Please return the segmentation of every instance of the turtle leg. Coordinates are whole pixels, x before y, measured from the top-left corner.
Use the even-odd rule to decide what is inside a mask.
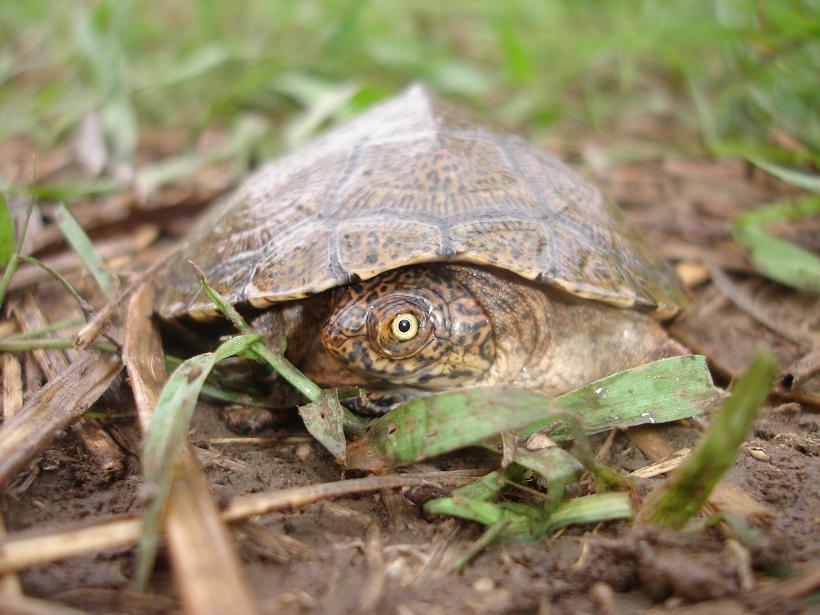
[[[361,389],[358,396],[340,401],[343,405],[356,414],[375,417],[384,415],[402,403],[411,399],[431,394],[430,392],[410,387],[382,390],[367,390]]]
[[[232,431],[241,435],[253,435],[258,434],[266,430],[286,424],[293,423],[298,415],[295,407],[278,409],[274,409],[240,406],[232,406],[224,409],[222,415],[226,426]]]
[[[267,381],[268,393],[262,398],[257,399],[263,403],[264,407],[241,405],[231,405],[223,408],[222,417],[225,424],[230,430],[243,435],[254,435],[269,429],[298,421],[298,416],[297,406],[307,401],[290,385],[279,379],[272,382]]]
[[[223,411],[223,420],[229,429],[241,435],[254,435],[282,425],[294,422],[298,414],[296,405],[288,407],[272,409],[242,406],[228,406]],[[405,401],[421,396],[430,394],[430,392],[411,388],[366,391],[362,390],[358,396],[342,400],[342,404],[351,411],[362,416],[376,417],[384,415]]]

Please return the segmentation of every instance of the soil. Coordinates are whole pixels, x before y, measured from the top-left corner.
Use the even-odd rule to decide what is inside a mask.
[[[464,552],[480,534],[478,526],[443,518],[426,518],[417,503],[437,490],[429,489],[427,495],[412,492],[373,494],[318,503],[297,511],[272,514],[233,527],[248,579],[265,612],[357,612],[373,578],[386,574],[386,586],[376,612],[562,613],[639,612],[659,602],[695,602],[731,597],[745,604],[737,570],[745,564],[716,529],[687,538],[631,528],[626,522],[575,528],[540,543],[507,542],[489,547],[458,575],[446,571],[452,556]],[[790,406],[766,409],[756,422],[747,447],[725,480],[742,488],[774,513],[760,540],[750,548],[751,567],[760,573],[781,576],[820,557],[816,515],[820,507],[820,460],[817,456],[819,417]],[[29,471],[37,474],[19,499],[13,490],[5,497],[7,530],[43,529],[141,509],[138,466],[133,456],[123,477],[107,482],[94,481],[97,471],[73,436],[65,435]],[[339,468],[325,451],[296,427],[277,431],[278,442],[267,445],[208,445],[209,440],[233,436],[221,422],[219,409],[203,405],[198,412],[191,439],[217,455],[204,463],[212,492],[218,501],[237,495],[341,479]],[[132,576],[133,549],[120,549],[27,570],[21,576],[25,592],[93,612],[169,612],[176,609],[167,561],[161,559],[149,591],[168,600],[158,602],[123,592]],[[607,463],[627,472],[651,462],[621,433],[615,438]],[[662,435],[676,448],[691,446],[700,431],[680,425],[661,428]],[[487,466],[493,461],[476,453],[439,460],[438,467]],[[383,561],[368,562],[365,543],[375,533]],[[662,477],[635,481],[643,494],[662,483]],[[283,534],[300,543],[271,551]],[[745,607],[758,612],[795,612],[796,600],[775,611]]]
[[[734,538],[725,526],[704,526],[687,533],[674,533],[618,522],[572,528],[537,543],[505,542],[488,546],[458,574],[449,567],[482,533],[476,524],[424,515],[419,504],[450,489],[439,484],[321,501],[292,511],[268,514],[231,526],[245,575],[262,612],[311,613],[631,613],[653,610],[674,613],[807,613],[817,606],[817,568],[820,557],[820,441],[816,383],[809,380],[798,390],[781,387],[762,410],[724,483],[738,487],[768,510],[764,520],[753,521],[746,536]],[[738,161],[719,162],[667,161],[614,166],[597,172],[598,179],[669,258],[727,269],[738,283],[775,322],[817,334],[817,299],[767,282],[767,296],[729,236],[728,220],[750,206],[794,192],[788,187]],[[92,524],[112,515],[139,512],[144,506],[139,460],[139,431],[124,378],[93,408],[104,413],[100,420],[124,454],[124,464],[104,472],[80,440],[76,430],[65,430],[4,488],[1,501],[7,533],[40,532],[82,522]],[[297,424],[284,424],[264,433],[265,438],[243,441],[225,427],[220,408],[200,403],[190,433],[215,501],[223,504],[233,496],[334,481],[347,477],[329,454]],[[134,565],[134,549],[125,547],[27,569],[19,573],[24,594],[95,613],[172,613],[182,608],[163,549],[148,589],[140,595],[128,591]],[[737,376],[757,344],[765,339],[776,349],[784,372],[812,348],[811,340],[765,326],[705,280],[693,284],[693,309],[673,326],[674,335],[709,358],[717,381],[725,384]],[[625,474],[652,463],[625,433],[618,432],[601,461]],[[485,468],[499,463],[490,453],[467,451],[424,462],[427,469]],[[703,429],[702,423],[689,421],[654,428],[673,450],[693,446]],[[132,257],[126,268],[138,272],[167,248],[167,241]],[[169,196],[163,215],[171,229],[180,227],[179,212],[189,213],[177,196]],[[121,233],[138,211],[99,227],[99,236]],[[665,478],[634,479],[643,497]],[[814,584],[799,591],[789,582],[814,573]],[[58,291],[46,283],[34,295],[40,299]],[[605,433],[592,438],[593,451],[604,447]],[[671,203],[662,214],[656,205],[661,199]]]

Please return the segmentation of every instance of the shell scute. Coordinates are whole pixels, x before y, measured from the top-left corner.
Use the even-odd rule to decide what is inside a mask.
[[[157,310],[165,318],[213,312],[186,260],[193,260],[227,301],[260,306],[314,294],[357,278],[367,279],[385,271],[422,262],[453,261],[491,265],[586,298],[642,309],[663,317],[674,315],[683,294],[675,276],[616,208],[595,187],[561,161],[514,136],[494,133],[416,85],[387,101],[280,160],[265,165],[232,196],[217,204],[192,231],[183,247],[170,258],[158,279]]]

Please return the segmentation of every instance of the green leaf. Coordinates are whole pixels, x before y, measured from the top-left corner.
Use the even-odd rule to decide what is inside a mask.
[[[700,355],[685,355],[663,359],[611,375],[558,397],[557,401],[567,411],[575,413],[587,434],[648,423],[663,423],[693,416],[713,407],[720,398],[720,391],[714,385],[705,358]],[[546,420],[529,426],[520,433],[527,435],[551,426],[554,420]],[[559,427],[550,432],[550,437],[556,440],[567,440],[569,435],[566,429]]]
[[[64,204],[60,204],[55,213],[55,219],[66,240],[80,257],[83,263],[94,278],[98,285],[109,299],[113,297],[118,285],[116,278],[110,273],[95,250],[90,240],[82,228]]]
[[[499,539],[538,540],[564,527],[571,525],[593,523],[610,520],[631,518],[634,514],[628,494],[620,492],[596,494],[572,499],[560,504],[551,514],[546,514],[543,510],[529,505],[505,506],[455,495],[451,497],[433,499],[424,504],[424,512],[458,517],[491,526],[507,520],[507,526],[500,532]]]
[[[801,188],[808,191],[820,194],[820,175],[808,173],[790,168],[777,164],[754,158],[748,161],[763,169],[769,173],[790,184]]]
[[[14,223],[11,212],[4,194],[0,193],[0,266],[6,265],[10,260],[16,249]]]
[[[88,179],[56,184],[34,184],[24,187],[12,187],[11,191],[30,194],[33,199],[41,201],[64,201],[69,202],[79,199],[113,194],[122,190],[122,186],[117,182],[107,179]]]
[[[173,468],[179,453],[185,445],[193,411],[207,376],[218,362],[246,351],[261,338],[257,335],[245,335],[232,338],[222,344],[213,352],[195,356],[183,362],[172,374],[161,391],[144,439],[142,461],[146,485],[154,490],[154,497],[144,515],[143,534],[140,540],[135,585],[142,588],[146,582],[155,558],[158,541],[160,520],[166,504],[173,478]]]
[[[533,451],[518,448],[513,455],[513,462],[538,474],[546,481],[548,492],[545,502],[545,507],[548,511],[554,509],[564,498],[566,487],[576,481],[580,476],[584,468],[580,461],[574,456],[559,446],[553,446],[544,449]]]
[[[348,468],[373,469],[387,465],[414,462],[479,442],[493,435],[521,428],[549,415],[552,407],[550,398],[536,392],[519,388],[499,386],[441,393],[415,399],[400,405],[389,413],[373,422],[365,436],[348,446]]]
[[[406,402],[372,423],[365,436],[348,446],[348,467],[372,469],[416,461],[478,443],[492,436],[511,431],[525,436],[550,427],[550,438],[562,440],[572,439],[557,413],[569,411],[576,415],[586,433],[648,423],[660,423],[694,416],[713,406],[721,394],[714,386],[703,356],[688,355],[664,359],[613,375],[561,396],[554,401],[539,392],[506,386],[486,387],[439,393]]]
[[[344,464],[346,453],[346,443],[343,426],[344,420],[344,412],[334,391],[324,391],[321,399],[299,407],[299,414],[310,434],[320,442],[334,457],[338,463]]]
[[[287,148],[291,149],[306,142],[330,119],[338,114],[349,102],[359,89],[357,84],[348,82],[336,83],[331,83],[312,78],[302,74],[288,74],[277,77],[273,84],[276,89],[293,97],[300,101],[305,108],[304,112],[289,122],[285,130],[285,143]]]
[[[699,511],[714,487],[734,462],[737,452],[757,414],[759,406],[766,400],[777,372],[777,362],[767,351],[759,351],[746,371],[735,384],[731,395],[687,460],[670,478],[666,485],[647,499],[641,511],[641,518],[653,522],[680,528],[695,514]]]
[[[503,470],[494,471],[489,473],[467,485],[455,489],[451,494],[453,496],[460,496],[469,499],[481,501],[489,501],[495,498],[504,490],[509,487],[511,482],[520,481],[523,477],[523,467],[519,465],[513,464]]]
[[[739,216],[733,224],[733,235],[737,242],[749,249],[749,259],[762,274],[774,280],[793,287],[820,293],[820,258],[810,252],[784,240],[771,235],[764,230],[764,224],[783,219],[795,219],[820,214],[820,196],[808,196],[797,200],[776,202]]]

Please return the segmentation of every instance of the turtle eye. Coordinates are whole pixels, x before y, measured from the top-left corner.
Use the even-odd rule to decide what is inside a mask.
[[[391,331],[394,337],[400,341],[409,341],[417,336],[419,329],[419,324],[415,315],[409,312],[403,312],[396,315],[391,322]]]

